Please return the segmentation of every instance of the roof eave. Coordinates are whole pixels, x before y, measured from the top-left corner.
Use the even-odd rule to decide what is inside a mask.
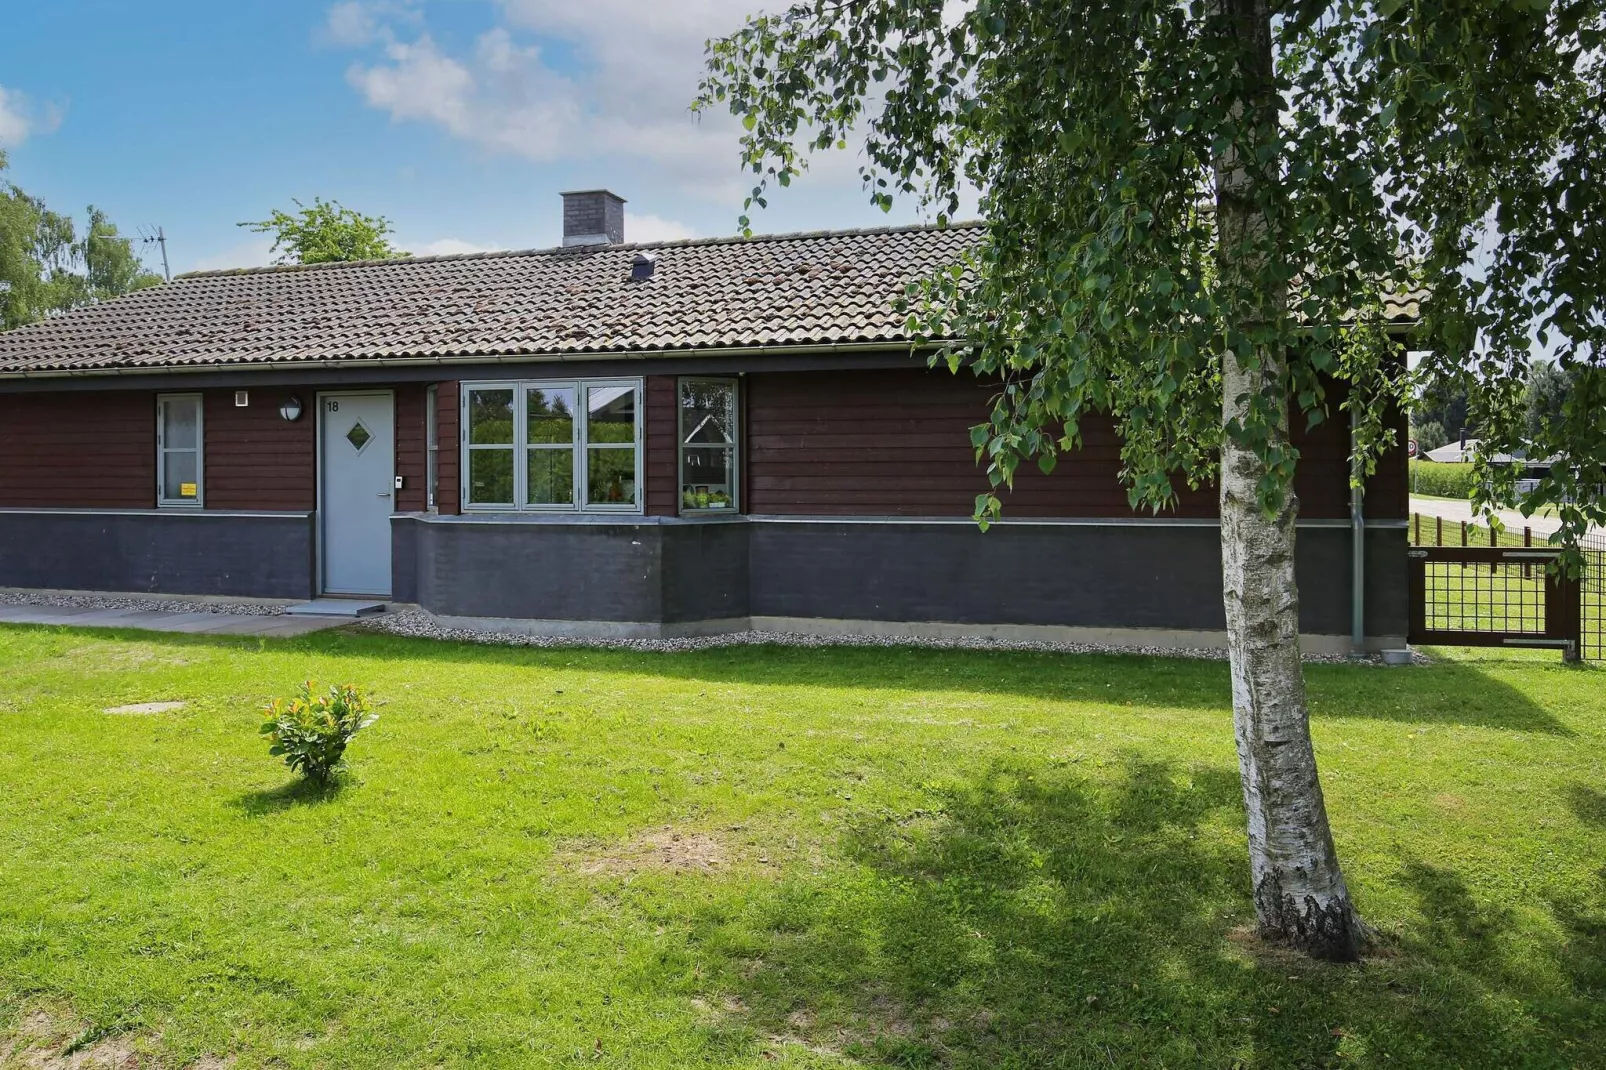
[[[146,375],[214,374],[218,372],[277,372],[324,371],[363,368],[413,368],[434,366],[447,367],[463,365],[565,363],[607,361],[645,361],[693,356],[731,358],[795,355],[801,356],[895,351],[930,352],[946,343],[939,341],[880,340],[873,341],[639,350],[592,350],[529,354],[493,354],[364,358],[338,358],[314,360],[278,360],[167,365],[118,366],[114,367],[0,371],[0,381],[100,378]]]

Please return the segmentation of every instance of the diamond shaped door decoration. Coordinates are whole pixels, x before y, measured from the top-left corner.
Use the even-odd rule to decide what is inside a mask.
[[[359,420],[351,428],[346,434],[345,437],[359,453],[364,449],[373,436]]]

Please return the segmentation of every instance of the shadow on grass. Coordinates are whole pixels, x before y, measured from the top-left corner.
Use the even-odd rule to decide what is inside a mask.
[[[1028,651],[996,651],[874,646],[799,647],[742,645],[672,653],[574,647],[538,648],[414,639],[343,629],[284,639],[270,639],[78,629],[85,636],[137,638],[146,643],[284,652],[303,651],[310,657],[518,669],[648,675],[703,684],[868,689],[999,694],[1049,701],[1166,709],[1229,711],[1230,682],[1225,661],[1126,654],[1066,654]],[[1312,663],[1306,674],[1316,720],[1339,718],[1462,725],[1570,736],[1573,732],[1527,694],[1473,660],[1403,668]]]
[[[1583,825],[1598,829],[1606,829],[1606,793],[1582,784],[1575,783],[1567,789],[1568,803],[1574,814]]]
[[[346,785],[342,776],[334,776],[324,784],[304,777],[289,781],[275,788],[243,793],[230,802],[248,816],[261,816],[301,806],[315,806],[331,802],[339,796]]]
[[[727,1007],[714,1028],[718,1042],[777,1054],[799,1044],[881,1066],[1157,1066],[1499,1065],[1574,1066],[1588,1032],[1599,985],[1581,972],[1557,992],[1506,961],[1524,947],[1505,912],[1480,910],[1453,874],[1419,867],[1403,877],[1439,907],[1421,936],[1356,968],[1317,964],[1244,935],[1252,917],[1236,773],[1224,768],[1131,761],[1110,775],[1005,765],[949,795],[940,809],[861,824],[844,833],[839,848],[846,861],[822,876],[788,882],[755,898],[737,917],[710,913],[694,932],[711,1005]]]

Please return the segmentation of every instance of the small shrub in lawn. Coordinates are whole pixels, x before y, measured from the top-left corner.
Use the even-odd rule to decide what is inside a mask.
[[[353,685],[331,686],[326,694],[314,694],[317,682],[309,681],[301,685],[297,698],[271,700],[265,708],[269,718],[259,731],[271,741],[270,754],[283,757],[288,767],[321,786],[326,786],[332,775],[344,767],[344,751],[356,733],[374,723],[378,716],[369,712],[369,699]]]

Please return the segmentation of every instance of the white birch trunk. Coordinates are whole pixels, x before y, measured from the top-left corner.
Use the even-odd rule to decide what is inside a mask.
[[[1268,938],[1287,942],[1319,958],[1352,962],[1359,954],[1360,925],[1351,904],[1331,835],[1310,734],[1298,634],[1299,602],[1294,573],[1296,498],[1290,493],[1275,516],[1267,517],[1257,503],[1256,489],[1263,466],[1255,454],[1227,443],[1223,448],[1221,484],[1221,535],[1225,606],[1230,658],[1235,733],[1247,819],[1252,882],[1259,931]],[[1263,366],[1251,373],[1229,354],[1224,364],[1225,415],[1230,418],[1246,397],[1281,389],[1274,368]]]
[[[1348,895],[1328,823],[1310,735],[1298,635],[1299,605],[1295,574],[1295,524],[1299,502],[1290,489],[1276,515],[1268,516],[1259,505],[1257,488],[1266,467],[1259,454],[1224,437],[1220,485],[1222,563],[1236,739],[1247,819],[1254,901],[1260,934],[1324,959],[1350,961],[1358,958],[1361,928]],[[1236,337],[1248,338],[1285,317],[1287,288],[1265,286],[1269,221],[1258,201],[1259,185],[1274,176],[1228,152],[1216,162],[1220,261],[1223,285],[1245,297]],[[1285,445],[1289,423],[1282,345],[1261,343],[1248,353],[1226,352],[1223,358],[1223,427],[1243,417],[1252,398],[1268,398],[1278,414],[1270,445]],[[1246,53],[1240,112],[1264,133],[1277,123],[1272,75],[1271,16],[1268,0],[1220,0]]]

